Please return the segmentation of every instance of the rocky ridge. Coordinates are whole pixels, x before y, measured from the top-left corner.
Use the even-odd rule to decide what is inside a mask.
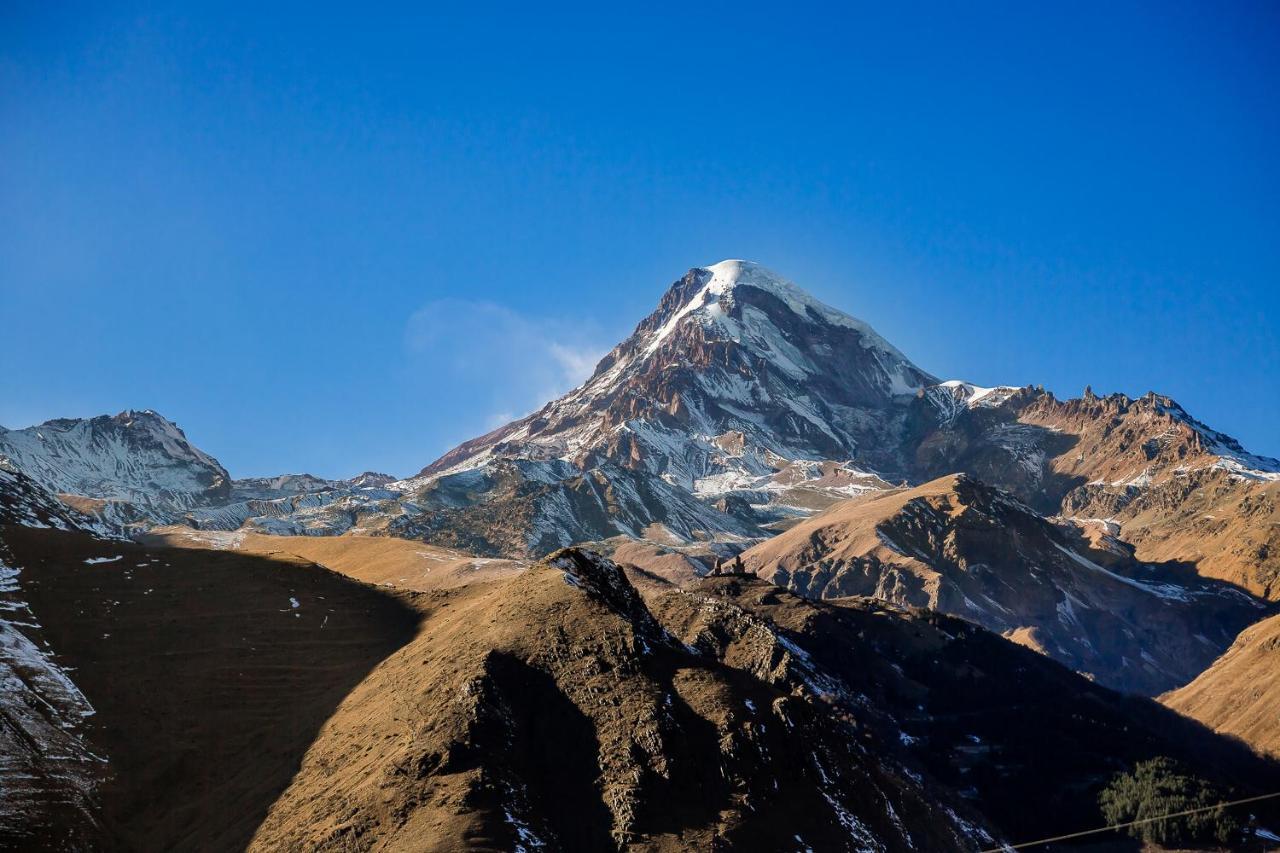
[[[1212,662],[1243,628],[1274,609],[1231,584],[1200,578],[1189,565],[1140,562],[1132,548],[1104,531],[1051,523],[1011,495],[964,475],[952,475],[924,485],[836,506],[743,553],[743,564],[762,578],[810,597],[870,596],[903,605],[925,607],[965,618],[1049,656],[1112,687],[1152,695],[1186,683]]]
[[[1195,566],[1198,573],[1232,582],[1255,594],[1274,599],[1280,595],[1280,461],[1248,453],[1235,440],[1196,421],[1171,398],[1151,393],[1134,400],[1120,393],[1099,397],[1088,388],[1080,399],[1062,400],[1041,389],[1023,388],[1004,395],[996,404],[956,408],[935,393],[922,394],[908,439],[918,478],[932,478],[960,471],[1007,490],[1043,514],[1105,528],[1111,536],[1136,547],[1136,557],[1149,562],[1182,562]]]

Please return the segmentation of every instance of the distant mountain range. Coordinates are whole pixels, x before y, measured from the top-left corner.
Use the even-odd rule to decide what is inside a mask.
[[[1122,537],[1152,559],[1184,559],[1266,596],[1275,582],[1275,519],[1238,522],[1253,495],[1273,504],[1280,462],[1248,453],[1234,440],[1199,423],[1169,398],[1151,394],[1135,401],[1121,395],[1062,401],[1040,388],[981,387],[931,377],[863,322],[818,302],[799,288],[752,262],[728,261],[690,271],[672,286],[630,337],[610,351],[583,385],[533,414],[459,446],[406,480],[369,472],[345,482],[300,475],[234,481],[212,456],[192,446],[177,426],[151,411],[82,420],[61,419],[25,429],[0,432],[0,454],[50,491],[111,522],[139,527],[176,522],[207,529],[255,528],[278,533],[336,534],[354,529],[466,546],[477,553],[537,555],[571,543],[625,536],[672,544],[725,543],[725,554],[843,499],[960,472],[1004,489],[1042,513],[1079,520],[1095,518],[1123,528]]]
[[[684,274],[628,338],[606,355],[585,384],[530,415],[459,446],[406,480],[369,472],[346,481],[301,474],[238,480],[154,410],[83,420],[62,419],[0,434],[0,457],[75,512],[132,533],[166,524],[290,535],[361,533],[416,539],[483,555],[525,557],[574,543],[644,540],[664,551],[685,552],[698,567],[785,531],[747,555],[764,575],[814,597],[866,594],[965,616],[1122,688],[1159,692],[1197,675],[1264,606],[1251,597],[1280,598],[1279,462],[1253,455],[1157,393],[1133,401],[1119,394],[1062,401],[1040,388],[987,387],[931,377],[870,328],[754,263],[726,261]],[[933,502],[937,529],[924,530],[901,514]],[[929,496],[910,487],[956,473],[969,477]],[[836,510],[805,520],[846,500],[877,510]],[[976,534],[968,517],[982,518],[992,533]]]
[[[575,543],[595,542],[610,551],[632,540],[686,556],[697,569],[782,533],[748,553],[763,574],[809,596],[868,594],[969,617],[1121,688],[1159,693],[1198,674],[1264,606],[1253,598],[1280,599],[1280,462],[1248,453],[1236,441],[1198,422],[1168,397],[1085,396],[1065,402],[1038,387],[982,387],[928,375],[865,323],[824,304],[756,263],[728,261],[686,272],[628,338],[610,351],[583,385],[528,416],[459,446],[407,479],[368,472],[350,480],[327,480],[304,474],[234,481],[214,457],[192,445],[178,427],[151,410],[83,420],[62,419],[0,434],[0,456],[72,510],[122,531],[137,532],[172,523],[204,530],[244,530],[281,535],[367,534],[402,537],[489,556],[530,557]],[[903,531],[903,512],[939,499],[952,507],[935,531]],[[957,473],[969,478],[932,497],[911,489]],[[995,533],[979,535],[966,526],[968,518],[991,517]],[[879,497],[874,513],[828,508]]]
[[[1280,461],[1255,455],[1160,395],[1059,398],[1040,387],[985,386],[928,375],[872,329],[753,262],[727,261],[686,272],[581,386],[526,417],[464,443],[406,479],[370,472],[342,481],[297,474],[239,480],[154,410],[0,431],[0,679],[0,791],[0,844],[163,849],[214,836],[225,849],[415,849],[422,838],[481,849],[698,849],[969,850],[1088,824],[1109,776],[1155,754],[1173,756],[1217,783],[1261,791],[1280,776],[1268,761],[1132,693],[1147,696],[1270,751],[1280,742],[1273,663],[1280,584]]]

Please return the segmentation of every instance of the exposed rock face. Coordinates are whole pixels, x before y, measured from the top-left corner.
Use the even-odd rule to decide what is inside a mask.
[[[1163,704],[1222,733],[1240,738],[1261,752],[1280,756],[1280,665],[1280,616],[1272,616],[1244,630],[1226,653],[1191,683],[1159,698]]]
[[[385,525],[385,532],[488,554],[542,554],[573,543],[594,541],[618,535],[642,537],[655,530],[685,540],[728,538],[739,539],[758,535],[758,527],[705,503],[687,491],[658,477],[609,463],[584,470],[562,460],[540,461],[502,458],[473,469],[395,486],[405,488],[408,495]]]
[[[358,489],[381,488],[385,487],[399,479],[389,474],[371,471],[367,471],[343,482],[349,487]]]
[[[215,459],[191,445],[180,428],[149,409],[87,419],[58,419],[21,430],[0,430],[0,455],[49,491],[108,522],[123,525],[172,521],[186,510],[223,503],[231,497],[231,478]]]
[[[95,710],[62,664],[56,659],[20,585],[20,568],[3,536],[5,526],[0,523],[0,846],[10,849],[91,849],[102,840],[96,825],[96,793],[105,769],[102,760],[86,740],[85,723]]]
[[[346,480],[333,480],[320,478],[307,473],[254,478],[239,479],[232,481],[231,502],[255,501],[266,501],[331,491],[372,490],[382,489],[397,479],[393,476],[374,472],[366,472]]]
[[[927,607],[970,619],[1118,689],[1151,695],[1188,682],[1228,646],[1240,629],[1267,613],[1267,605],[1229,584],[1202,579],[1187,565],[1144,563],[1133,558],[1132,549],[1103,530],[1051,524],[1008,493],[959,474],[923,486],[839,505],[743,553],[743,563],[761,577],[811,597],[872,596],[899,604]]]
[[[7,541],[13,531],[31,528],[46,531],[104,531],[99,522],[77,513],[23,473],[13,470],[7,460],[0,459],[0,846],[9,849],[91,849],[101,840],[94,819],[97,789],[104,770],[103,761],[85,739],[85,725],[95,710],[62,662],[51,651],[42,624],[34,614],[20,583],[21,564],[15,559]]]
[[[269,500],[332,490],[347,484],[340,481],[327,480],[305,473],[267,477],[249,478],[233,480],[230,498],[234,501]]]
[[[238,481],[230,503],[188,511],[176,521],[203,530],[231,531],[241,529],[271,534],[291,536],[303,535],[324,536],[383,529],[397,516],[406,511],[399,504],[400,492],[376,485],[377,479],[323,480],[307,475],[288,475],[284,477],[250,481]]]

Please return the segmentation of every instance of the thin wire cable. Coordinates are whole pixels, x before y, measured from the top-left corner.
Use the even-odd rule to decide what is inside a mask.
[[[1004,853],[1011,850],[1018,850],[1058,842],[1149,823],[1170,818],[1190,815],[1272,798],[1280,796],[1280,791],[1233,801],[1223,802],[1215,805],[1186,810],[1109,826],[1026,842],[981,850],[979,853]]]

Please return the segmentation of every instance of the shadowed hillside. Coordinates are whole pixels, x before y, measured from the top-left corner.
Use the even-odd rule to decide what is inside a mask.
[[[411,635],[418,615],[395,599],[299,560],[193,550],[145,548],[127,542],[96,540],[82,534],[6,526],[2,535],[19,573],[20,588],[48,643],[97,713],[86,720],[83,735],[93,753],[104,757],[93,816],[100,822],[95,848],[130,850],[194,849],[241,850],[280,792],[288,785],[318,729],[346,694]],[[46,837],[48,827],[32,826],[36,838]]]

